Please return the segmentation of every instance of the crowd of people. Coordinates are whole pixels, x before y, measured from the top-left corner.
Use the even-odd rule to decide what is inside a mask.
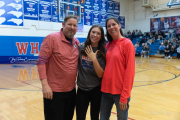
[[[134,80],[135,72],[135,51],[134,47],[130,39],[124,37],[121,29],[121,25],[117,18],[108,18],[106,21],[106,27],[108,43],[105,47],[105,39],[103,27],[99,25],[93,25],[90,29],[88,33],[87,38],[84,44],[80,44],[77,38],[73,37],[76,33],[78,24],[77,17],[73,16],[66,16],[62,25],[63,28],[58,32],[47,35],[44,39],[41,45],[40,52],[37,62],[37,65],[40,79],[42,84],[42,88],[44,105],[44,112],[45,120],[72,120],[73,118],[75,106],[76,106],[76,120],[85,120],[88,107],[90,102],[90,112],[91,120],[109,120],[111,114],[111,110],[114,104],[116,105],[117,115],[117,120],[128,120],[128,115],[129,103]],[[77,84],[78,88],[76,92],[76,75],[77,77]]]
[[[170,28],[168,32],[166,33],[159,31],[154,32],[156,33],[150,33],[152,32],[142,34],[141,30],[138,31],[138,30],[132,32],[132,35],[130,31],[128,31],[126,36],[132,39],[130,40],[133,40],[133,38],[136,38],[142,37],[142,40],[140,41],[137,39],[137,41],[134,46],[135,46],[135,49],[137,49],[137,47],[142,47],[141,56],[142,57],[149,57],[149,55],[151,48],[148,46],[151,45],[155,42],[159,42],[159,52],[160,54],[164,54],[164,58],[172,58],[172,55],[175,53],[177,53],[177,59],[179,59],[179,55],[180,37],[180,27],[177,28]]]

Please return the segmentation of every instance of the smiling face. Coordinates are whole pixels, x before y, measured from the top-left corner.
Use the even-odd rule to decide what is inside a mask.
[[[110,19],[109,21],[108,19],[107,26],[107,30],[109,34],[110,34],[113,39],[114,40],[118,39],[118,38],[120,35],[120,31],[121,25],[117,23],[112,19]]]
[[[98,42],[101,40],[101,30],[97,27],[95,27],[91,30],[90,34],[90,38],[92,47],[97,47],[98,46]]]
[[[66,37],[70,38],[74,38],[72,37],[76,34],[77,28],[77,20],[73,18],[69,18],[66,23],[63,22],[62,24],[63,28],[63,33]]]

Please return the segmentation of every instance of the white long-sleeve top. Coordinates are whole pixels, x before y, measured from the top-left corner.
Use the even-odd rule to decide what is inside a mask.
[[[178,53],[180,53],[180,47],[178,47],[177,50]]]

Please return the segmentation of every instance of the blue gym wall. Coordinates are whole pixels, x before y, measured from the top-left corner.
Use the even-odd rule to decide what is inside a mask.
[[[32,59],[30,60],[35,59],[37,59],[38,56],[36,56],[36,50],[34,50],[34,54],[31,54],[31,43],[34,43],[34,47],[36,42],[37,44],[38,42],[38,52],[39,52],[41,44],[44,38],[45,37],[40,37],[24,36],[0,36],[0,63],[19,63],[23,62],[23,60],[27,61],[27,63],[29,63],[31,62],[27,60],[30,59],[28,60]],[[20,43],[20,47],[22,42],[24,45],[24,49],[25,47],[25,43],[27,44],[28,42],[27,51],[24,55],[24,53],[23,51],[21,55],[18,50],[17,43]],[[84,42],[86,38],[78,38],[80,42]],[[16,62],[13,62],[13,59],[16,59]]]

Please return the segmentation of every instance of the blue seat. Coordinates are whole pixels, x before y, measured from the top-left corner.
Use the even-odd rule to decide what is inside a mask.
[[[156,53],[150,53],[150,55],[154,55]]]
[[[137,47],[137,50],[142,50],[142,47]]]
[[[175,53],[171,56],[177,56],[177,53]]]

